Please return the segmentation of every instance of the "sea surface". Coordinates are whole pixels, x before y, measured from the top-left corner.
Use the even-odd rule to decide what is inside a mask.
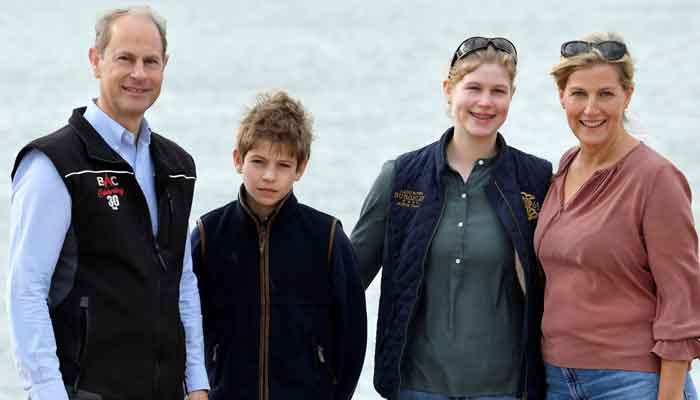
[[[700,112],[700,4],[697,0],[533,1],[380,0],[378,1],[161,1],[148,2],[168,19],[169,60],[162,95],[147,115],[152,127],[186,147],[197,161],[198,177],[193,217],[233,199],[242,180],[232,168],[231,153],[236,127],[243,111],[259,91],[283,88],[302,100],[315,116],[315,138],[309,170],[294,190],[302,201],[339,217],[348,233],[356,222],[362,202],[383,161],[433,141],[450,125],[440,87],[454,48],[468,35],[507,36],[517,45],[519,56],[517,87],[507,123],[500,129],[509,143],[557,163],[561,154],[576,142],[567,125],[549,70],[558,60],[560,43],[594,31],[617,31],[625,35],[636,64],[636,87],[630,107],[632,132],[675,163],[684,172],[697,198],[700,188],[699,136]],[[86,104],[99,90],[88,64],[88,50],[94,38],[94,19],[101,10],[125,4],[117,1],[3,0],[0,15],[0,163],[3,167],[0,180],[0,285],[4,290],[7,272],[10,172],[16,152],[31,139],[64,125],[73,108]],[[0,399],[24,399],[11,356],[3,293],[0,310]],[[379,291],[378,278],[367,292],[370,337],[366,362],[356,399],[378,399],[372,385],[374,334]],[[695,221],[700,215],[699,202],[693,201]]]

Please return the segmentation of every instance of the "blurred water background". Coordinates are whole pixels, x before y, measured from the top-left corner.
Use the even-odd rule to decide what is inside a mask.
[[[435,140],[449,124],[440,86],[453,50],[463,38],[474,35],[507,36],[516,44],[519,54],[517,89],[507,122],[501,129],[509,143],[555,162],[576,141],[568,128],[548,69],[557,62],[560,43],[594,31],[611,30],[623,33],[637,62],[636,88],[631,105],[631,130],[684,171],[697,198],[700,187],[698,127],[700,120],[700,2],[693,0],[554,1],[429,1],[421,0],[269,1],[235,0],[186,2],[156,1],[148,2],[168,19],[170,60],[161,97],[147,115],[152,127],[178,142],[193,154],[199,168],[193,218],[234,198],[241,180],[231,167],[231,152],[235,128],[244,108],[260,90],[283,88],[302,100],[315,116],[316,137],[309,169],[294,190],[302,201],[340,217],[348,233],[355,224],[363,199],[384,160]],[[82,106],[97,93],[97,83],[91,75],[86,54],[93,41],[94,19],[101,10],[126,4],[113,1],[4,1],[0,15],[0,161],[3,167],[0,177],[0,241],[2,301],[0,315],[0,399],[24,399],[9,350],[4,293],[7,270],[9,175],[16,152],[31,139],[64,125],[73,107]],[[377,279],[367,292],[370,336],[366,363],[356,399],[379,399],[372,386],[374,335],[379,287]],[[692,206],[696,222],[700,213],[697,199]]]

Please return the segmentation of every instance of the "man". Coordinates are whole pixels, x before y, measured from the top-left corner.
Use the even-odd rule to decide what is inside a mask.
[[[159,95],[167,59],[165,21],[147,6],[109,11],[97,21],[95,46],[88,53],[94,75],[100,82],[100,95],[86,107],[74,110],[67,126],[32,142],[19,152],[12,174],[10,272],[8,287],[8,310],[15,357],[21,379],[32,400],[97,399],[109,400],[182,399],[187,389],[190,399],[206,399],[209,387],[204,366],[199,296],[192,266],[187,230],[195,177],[194,160],[176,144],[151,131],[143,115]]]

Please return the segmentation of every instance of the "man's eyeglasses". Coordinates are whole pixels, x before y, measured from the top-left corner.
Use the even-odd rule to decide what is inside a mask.
[[[507,39],[500,37],[492,38],[480,37],[470,37],[462,42],[455,51],[450,66],[451,69],[457,61],[479,50],[486,49],[490,46],[493,46],[496,50],[504,52],[512,56],[515,64],[517,64],[517,52],[513,43]]]

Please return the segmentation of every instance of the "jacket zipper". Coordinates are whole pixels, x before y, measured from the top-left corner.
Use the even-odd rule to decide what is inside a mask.
[[[436,234],[444,213],[447,201],[445,197],[443,197],[440,214],[431,234],[420,265],[422,267],[420,276],[415,293],[415,298],[416,300],[410,308],[408,320],[404,332],[404,338],[399,355],[397,369],[399,386],[398,384],[397,390],[397,397],[401,387],[401,365],[407,341],[408,333],[415,309],[415,305],[418,301],[419,296],[422,288],[422,284],[424,277],[424,271],[430,246]]]
[[[242,208],[249,216],[255,224],[258,235],[258,240],[260,259],[260,279],[259,283],[260,287],[261,315],[260,319],[259,356],[259,400],[269,400],[269,342],[270,320],[270,301],[269,268],[269,247],[270,227],[275,217],[288,197],[281,201],[275,210],[261,223],[260,219],[256,214],[249,210],[245,202],[241,201]]]
[[[524,338],[521,343],[522,345],[522,361],[524,373],[524,377],[521,392],[522,390],[522,400],[527,400],[528,364],[526,355],[527,351],[527,343]],[[513,209],[499,185],[497,181],[494,179],[494,184],[507,207],[521,239],[523,243],[527,243],[518,223]],[[525,304],[524,303],[525,311],[525,318],[527,318],[529,295],[528,297],[527,278],[525,281],[526,289],[524,294]],[[520,253],[516,251],[516,256],[520,257]]]
[[[258,225],[260,260],[260,280],[261,302],[260,336],[259,373],[259,396],[260,400],[269,400],[269,349],[270,309],[269,276],[269,261],[267,248],[269,231],[269,219],[261,224],[255,223]]]

